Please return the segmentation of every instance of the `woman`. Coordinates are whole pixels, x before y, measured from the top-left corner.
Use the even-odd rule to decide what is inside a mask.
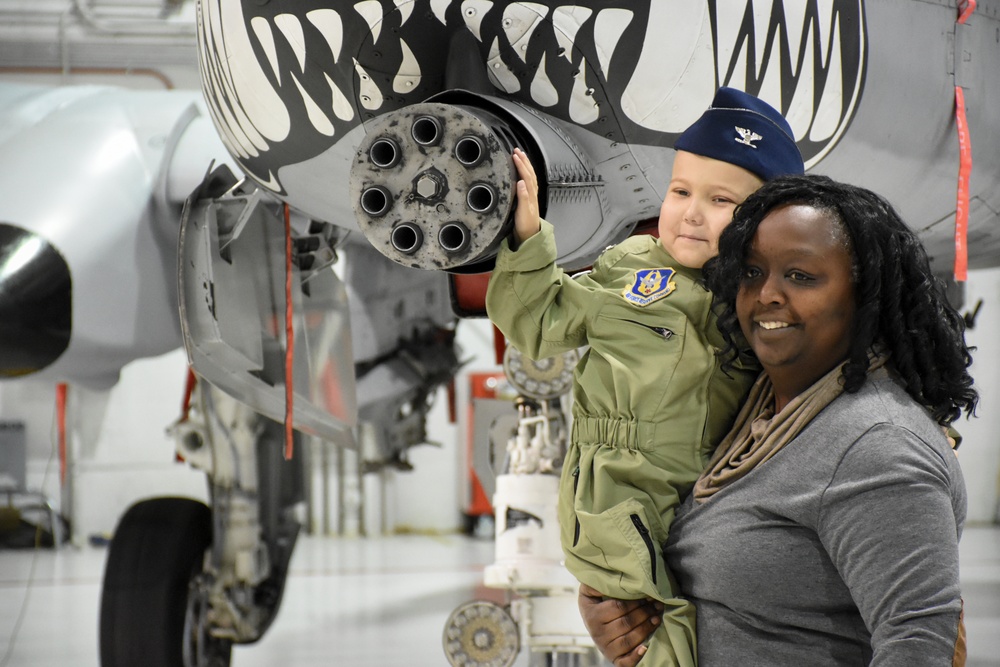
[[[947,302],[919,241],[889,204],[872,192],[817,176],[796,176],[769,182],[745,201],[720,239],[718,259],[708,268],[709,284],[722,310],[720,324],[734,359],[740,330],[764,369],[736,422],[679,513],[667,545],[667,562],[696,608],[700,667],[739,665],[962,665],[964,652],[958,572],[958,542],[965,516],[966,496],[959,465],[940,428],[976,406],[962,318]],[[641,642],[659,622],[651,602],[602,600],[595,590],[581,587],[580,610],[600,649],[619,667],[635,665],[644,651]]]

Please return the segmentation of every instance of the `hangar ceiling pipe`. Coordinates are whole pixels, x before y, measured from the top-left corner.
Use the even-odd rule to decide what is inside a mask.
[[[73,10],[91,27],[101,32],[132,35],[173,35],[194,36],[196,32],[196,21],[173,22],[165,20],[171,14],[178,13],[184,5],[194,5],[186,0],[163,0],[159,1],[160,10],[155,16],[148,18],[135,18],[135,13],[96,12],[82,0],[73,0]],[[149,3],[136,3],[136,7],[146,8]]]

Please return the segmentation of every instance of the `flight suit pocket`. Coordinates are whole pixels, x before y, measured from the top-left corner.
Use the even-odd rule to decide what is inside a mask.
[[[575,557],[590,564],[599,582],[590,584],[608,596],[635,599],[648,596],[663,599],[670,596],[671,585],[662,556],[661,539],[658,517],[649,517],[643,505],[635,499],[628,499],[601,513],[589,513],[578,509],[576,514],[579,525],[579,538],[572,550]]]
[[[579,463],[580,457],[578,448],[572,447],[567,452],[561,475],[557,509],[557,513],[560,529],[560,540],[565,554],[569,556],[579,537],[579,526],[574,508],[580,472]]]

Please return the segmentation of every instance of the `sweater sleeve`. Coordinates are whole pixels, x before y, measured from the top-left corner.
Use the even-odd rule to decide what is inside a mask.
[[[823,495],[818,523],[819,536],[856,602],[872,637],[873,667],[905,666],[918,664],[951,665],[958,639],[961,608],[958,561],[958,542],[964,517],[966,500],[963,481],[954,461],[950,464],[931,446],[909,430],[884,423],[869,430],[848,449]]]
[[[487,288],[486,307],[489,318],[520,352],[534,359],[546,358],[587,344],[586,324],[592,311],[599,303],[596,293],[599,287],[588,277],[577,282],[556,266],[556,249],[553,226],[542,219],[541,231],[520,244],[516,251],[511,250],[507,239],[503,241]]]

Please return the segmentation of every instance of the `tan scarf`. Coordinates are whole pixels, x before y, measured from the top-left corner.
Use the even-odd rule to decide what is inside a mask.
[[[762,373],[753,386],[731,430],[718,447],[708,467],[696,483],[693,493],[697,502],[702,503],[727,484],[739,479],[772,457],[810,423],[814,417],[843,392],[841,373],[846,362],[837,366],[796,397],[775,416],[773,387],[766,373]],[[888,358],[887,354],[872,354],[868,372],[885,364]]]

